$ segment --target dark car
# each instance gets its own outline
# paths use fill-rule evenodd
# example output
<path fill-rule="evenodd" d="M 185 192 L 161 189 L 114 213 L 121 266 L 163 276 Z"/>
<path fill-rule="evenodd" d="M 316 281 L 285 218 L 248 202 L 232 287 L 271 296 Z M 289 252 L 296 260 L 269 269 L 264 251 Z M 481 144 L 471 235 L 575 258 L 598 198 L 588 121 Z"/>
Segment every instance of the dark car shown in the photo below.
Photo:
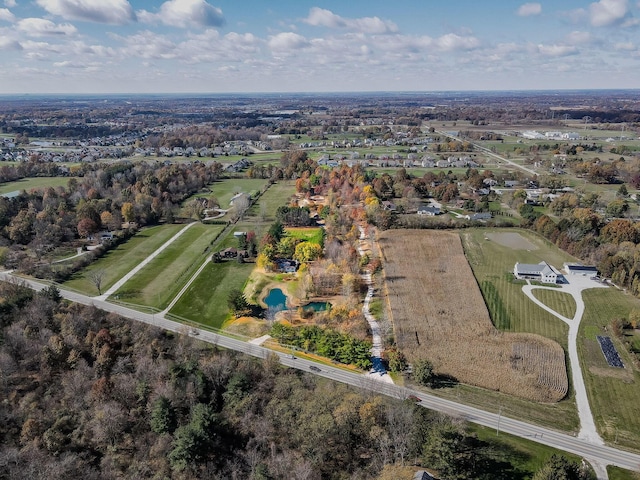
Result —
<path fill-rule="evenodd" d="M 317 366 L 313 365 L 310 366 L 310 370 L 311 370 L 315 372 L 320 372 L 321 370 Z"/>

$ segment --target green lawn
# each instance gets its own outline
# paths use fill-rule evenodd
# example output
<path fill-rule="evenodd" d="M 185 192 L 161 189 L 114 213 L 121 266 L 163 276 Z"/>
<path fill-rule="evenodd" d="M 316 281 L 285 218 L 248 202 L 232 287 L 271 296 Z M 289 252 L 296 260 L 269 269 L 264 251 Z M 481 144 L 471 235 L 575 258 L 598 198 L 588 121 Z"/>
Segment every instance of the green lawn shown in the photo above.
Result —
<path fill-rule="evenodd" d="M 606 441 L 613 443 L 617 440 L 617 444 L 636 449 L 640 443 L 640 417 L 638 413 L 638 399 L 640 399 L 640 373 L 633 366 L 630 355 L 622 343 L 613 335 L 609 326 L 612 319 L 627 317 L 631 309 L 640 307 L 640 301 L 614 288 L 607 289 L 594 289 L 584 292 L 585 310 L 580 332 L 581 340 L 578 345 L 582 368 L 594 418 L 601 434 Z M 625 366 L 624 369 L 609 367 L 596 340 L 595 335 L 604 335 L 611 336 Z"/>
<path fill-rule="evenodd" d="M 566 318 L 572 319 L 576 312 L 576 303 L 572 296 L 567 293 L 544 289 L 533 289 L 532 292 L 535 297 L 546 305 Z"/>
<path fill-rule="evenodd" d="M 234 289 L 242 289 L 255 265 L 250 263 L 240 264 L 235 261 L 228 261 L 216 264 L 209 263 L 172 309 L 170 313 L 192 321 L 216 328 L 222 328 L 225 321 L 230 316 L 227 301 L 230 291 Z"/>
<path fill-rule="evenodd" d="M 125 243 L 112 250 L 82 271 L 78 272 L 68 281 L 64 285 L 69 288 L 78 290 L 89 295 L 97 295 L 98 293 L 94 285 L 89 279 L 90 273 L 99 270 L 103 270 L 105 274 L 101 290 L 105 291 L 179 231 L 185 225 L 163 225 L 143 229 Z"/>
<path fill-rule="evenodd" d="M 303 241 L 310 242 L 322 246 L 324 245 L 324 230 L 318 227 L 306 228 L 297 228 L 289 227 L 285 229 L 286 235 L 287 236 L 302 240 Z"/>
<path fill-rule="evenodd" d="M 140 305 L 150 306 L 161 309 L 165 308 L 195 272 L 209 254 L 213 253 L 210 249 L 211 243 L 224 228 L 224 225 L 210 225 L 196 224 L 189 229 L 120 288 L 114 295 L 119 300 L 129 303 Z"/>
<path fill-rule="evenodd" d="M 0 184 L 0 194 L 4 194 L 16 191 L 23 191 L 21 190 L 29 191 L 33 189 L 37 189 L 51 187 L 57 187 L 61 186 L 66 187 L 70 179 L 75 177 L 34 177 L 30 178 L 26 178 L 12 182 Z"/>

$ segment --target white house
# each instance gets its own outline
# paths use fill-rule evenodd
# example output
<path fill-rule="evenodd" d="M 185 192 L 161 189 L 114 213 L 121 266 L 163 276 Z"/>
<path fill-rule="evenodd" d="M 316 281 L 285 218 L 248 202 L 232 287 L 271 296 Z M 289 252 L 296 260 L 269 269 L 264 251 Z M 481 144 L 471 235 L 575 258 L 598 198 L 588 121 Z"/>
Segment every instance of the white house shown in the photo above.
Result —
<path fill-rule="evenodd" d="M 557 283 L 557 274 L 549 264 L 543 261 L 538 264 L 521 264 L 517 262 L 514 267 L 514 274 L 517 279 L 527 279 L 541 281 L 539 282 L 553 284 Z"/>

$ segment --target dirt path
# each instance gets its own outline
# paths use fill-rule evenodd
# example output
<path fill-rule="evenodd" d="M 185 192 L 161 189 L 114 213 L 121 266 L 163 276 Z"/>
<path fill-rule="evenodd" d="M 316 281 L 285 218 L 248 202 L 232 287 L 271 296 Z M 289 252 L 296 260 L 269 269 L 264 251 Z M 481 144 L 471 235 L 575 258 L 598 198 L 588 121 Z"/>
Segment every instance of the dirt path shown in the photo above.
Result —
<path fill-rule="evenodd" d="M 372 349 L 371 351 L 373 366 L 369 374 L 388 383 L 393 383 L 393 381 L 387 373 L 382 360 L 382 345 L 381 330 L 379 325 L 375 318 L 370 312 L 370 303 L 374 294 L 374 290 L 371 273 L 367 272 L 360 275 L 365 282 L 368 288 L 365 298 L 362 312 L 370 327 L 372 334 Z M 367 254 L 366 250 L 367 246 L 366 234 L 365 230 L 362 226 L 358 226 L 360 232 L 360 236 L 357 247 L 358 252 L 361 257 Z"/>

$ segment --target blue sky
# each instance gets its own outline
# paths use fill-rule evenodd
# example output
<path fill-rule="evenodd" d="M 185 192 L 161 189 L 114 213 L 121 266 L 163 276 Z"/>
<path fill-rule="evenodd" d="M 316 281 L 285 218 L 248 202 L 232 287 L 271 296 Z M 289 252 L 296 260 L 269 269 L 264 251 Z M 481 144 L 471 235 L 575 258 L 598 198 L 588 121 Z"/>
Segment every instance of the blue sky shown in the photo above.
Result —
<path fill-rule="evenodd" d="M 351 1 L 259 0 L 0 0 L 0 93 L 164 93 L 391 91 L 624 88 L 640 88 L 640 0 L 573 0 L 528 2 L 505 0 L 355 0 Z"/>

